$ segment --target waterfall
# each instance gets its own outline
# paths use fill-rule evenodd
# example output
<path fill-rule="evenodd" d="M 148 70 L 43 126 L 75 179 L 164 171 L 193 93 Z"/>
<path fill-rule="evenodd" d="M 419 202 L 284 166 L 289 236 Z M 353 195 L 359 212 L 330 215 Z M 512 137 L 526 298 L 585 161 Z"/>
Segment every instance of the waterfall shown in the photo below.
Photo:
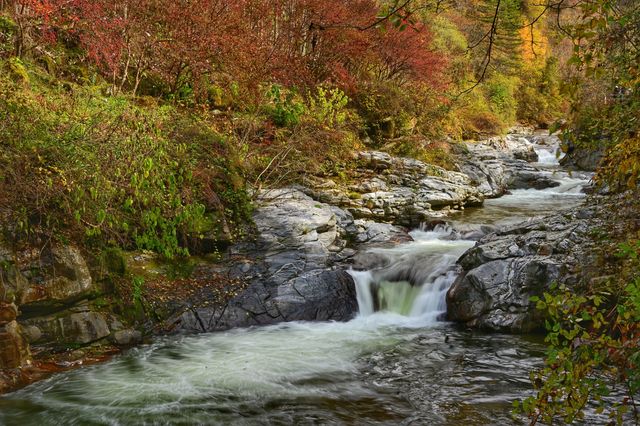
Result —
<path fill-rule="evenodd" d="M 457 276 L 455 262 L 466 250 L 474 245 L 473 241 L 461 240 L 451 228 L 439 225 L 433 231 L 417 230 L 410 233 L 414 241 L 397 247 L 372 249 L 367 252 L 383 260 L 382 266 L 366 271 L 350 271 L 356 285 L 360 317 L 371 316 L 379 312 L 400 315 L 406 317 L 417 318 L 430 322 L 436 322 L 446 311 L 446 293 Z"/>
<path fill-rule="evenodd" d="M 532 145 L 538 157 L 538 164 L 550 166 L 559 166 L 559 161 L 565 155 L 560 149 L 561 141 L 556 135 L 537 135 L 527 142 Z"/>
<path fill-rule="evenodd" d="M 535 146 L 534 149 L 538 157 L 538 163 L 542 164 L 551 165 L 559 165 L 559 160 L 556 154 L 558 148 L 554 146 L 550 147 Z"/>

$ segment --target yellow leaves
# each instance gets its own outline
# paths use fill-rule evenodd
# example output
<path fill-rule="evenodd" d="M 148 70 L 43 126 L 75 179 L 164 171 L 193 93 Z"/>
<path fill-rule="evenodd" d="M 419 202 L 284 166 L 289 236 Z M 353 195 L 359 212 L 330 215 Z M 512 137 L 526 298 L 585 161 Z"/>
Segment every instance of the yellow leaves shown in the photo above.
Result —
<path fill-rule="evenodd" d="M 56 178 L 55 182 L 59 184 L 63 188 L 68 191 L 70 191 L 70 186 L 65 175 L 65 172 L 59 168 L 54 166 L 40 166 L 36 168 L 37 173 L 43 177 L 44 181 L 49 188 L 53 188 L 54 178 Z M 41 163 L 43 162 L 41 157 L 38 154 L 38 157 Z"/>
<path fill-rule="evenodd" d="M 538 63 L 543 65 L 547 56 L 549 48 L 549 42 L 547 38 L 539 27 L 540 26 L 535 24 L 531 26 L 527 25 L 520 30 L 520 36 L 522 43 L 522 51 L 523 59 L 526 63 L 533 64 Z"/>
<path fill-rule="evenodd" d="M 619 188 L 633 189 L 637 187 L 637 183 L 640 172 L 640 136 L 637 135 L 631 138 L 624 139 L 615 146 L 609 150 L 601 168 L 598 172 L 597 177 L 597 181 L 605 181 Z"/>

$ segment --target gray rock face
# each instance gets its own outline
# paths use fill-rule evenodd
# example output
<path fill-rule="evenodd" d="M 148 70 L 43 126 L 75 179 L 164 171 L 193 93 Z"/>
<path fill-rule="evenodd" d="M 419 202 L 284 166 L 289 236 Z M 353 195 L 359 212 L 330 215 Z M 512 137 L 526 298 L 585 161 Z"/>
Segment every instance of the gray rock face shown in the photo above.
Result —
<path fill-rule="evenodd" d="M 589 233 L 595 219 L 595 208 L 581 208 L 570 212 L 508 227 L 483 238 L 458 261 L 463 271 L 447 294 L 448 317 L 452 320 L 462 322 L 471 327 L 512 332 L 526 332 L 542 327 L 540 314 L 530 300 L 531 296 L 541 296 L 554 281 L 572 287 L 580 281 L 580 275 L 587 272 L 581 265 L 590 257 L 592 243 Z"/>
<path fill-rule="evenodd" d="M 355 218 L 395 223 L 405 226 L 415 226 L 430 219 L 445 216 L 448 209 L 459 209 L 464 207 L 481 205 L 484 199 L 483 195 L 473 184 L 470 178 L 465 174 L 446 170 L 414 159 L 394 157 L 383 152 L 367 151 L 358 154 L 360 165 L 355 172 L 355 180 L 359 182 L 342 188 L 331 180 L 316 179 L 308 181 L 308 188 L 300 188 L 307 194 L 323 202 L 340 207 L 350 212 Z"/>
<path fill-rule="evenodd" d="M 88 311 L 82 312 L 65 311 L 49 316 L 33 318 L 22 322 L 26 334 L 31 344 L 45 344 L 49 345 L 70 344 L 87 344 L 109 336 L 110 332 L 105 316 L 101 313 Z"/>
<path fill-rule="evenodd" d="M 585 148 L 578 147 L 569 143 L 567 155 L 560 161 L 563 166 L 573 169 L 589 171 L 595 171 L 605 154 L 605 143 L 602 143 L 601 147 L 594 150 L 593 147 Z"/>
<path fill-rule="evenodd" d="M 4 275 L 4 294 L 12 293 L 18 306 L 23 313 L 34 311 L 41 313 L 54 312 L 83 298 L 97 290 L 85 261 L 78 249 L 72 246 L 56 246 L 45 249 L 42 253 L 38 252 L 20 253 L 23 258 L 19 259 L 21 266 L 20 270 L 14 266 L 9 266 Z M 16 259 L 8 259 L 12 261 Z"/>
<path fill-rule="evenodd" d="M 260 206 L 256 210 L 254 217 L 258 238 L 255 247 L 244 254 L 246 261 L 238 266 L 238 274 L 252 277 L 250 286 L 222 308 L 199 307 L 190 309 L 181 316 L 179 329 L 189 331 L 208 331 L 243 326 L 266 324 L 298 320 L 349 320 L 357 311 L 355 287 L 350 276 L 336 265 L 354 253 L 345 248 L 347 242 L 340 237 L 353 232 L 359 233 L 359 229 L 350 214 L 314 200 L 295 189 L 283 189 L 263 193 Z"/>
<path fill-rule="evenodd" d="M 558 183 L 543 173 L 541 169 L 529 163 L 538 161 L 538 157 L 533 147 L 525 137 L 511 134 L 504 137 L 498 137 L 476 143 L 465 143 L 464 147 L 466 152 L 461 154 L 462 161 L 460 165 L 461 171 L 470 177 L 484 197 L 497 197 L 503 195 L 510 189 L 536 188 L 541 189 L 557 186 Z"/>

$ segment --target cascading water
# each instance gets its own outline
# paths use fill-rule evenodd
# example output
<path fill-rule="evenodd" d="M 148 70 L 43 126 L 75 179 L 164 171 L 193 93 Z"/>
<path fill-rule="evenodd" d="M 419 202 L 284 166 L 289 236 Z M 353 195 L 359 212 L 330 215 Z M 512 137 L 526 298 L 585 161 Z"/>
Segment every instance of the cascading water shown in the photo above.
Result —
<path fill-rule="evenodd" d="M 555 186 L 543 189 L 515 189 L 503 196 L 498 198 L 485 200 L 482 208 L 465 210 L 453 217 L 453 224 L 457 227 L 475 228 L 488 224 L 501 226 L 521 222 L 528 219 L 554 213 L 563 208 L 569 208 L 580 203 L 586 195 L 583 190 L 589 183 L 592 174 L 581 172 L 571 173 L 559 168 L 559 162 L 564 154 L 557 155 L 560 151 L 560 139 L 555 135 L 537 134 L 537 135 L 519 138 L 520 141 L 532 147 L 538 155 L 537 169 L 536 173 L 555 183 Z"/>
<path fill-rule="evenodd" d="M 64 373 L 0 398 L 0 425 L 104 424 L 109 425 L 156 424 L 512 424 L 511 402 L 530 393 L 529 372 L 538 366 L 545 346 L 534 337 L 492 334 L 490 339 L 479 333 L 471 333 L 437 321 L 445 310 L 445 295 L 456 276 L 455 262 L 474 242 L 461 239 L 451 228 L 439 227 L 431 231 L 417 230 L 410 233 L 414 241 L 391 248 L 375 248 L 368 253 L 374 264 L 368 270 L 350 271 L 356 284 L 360 314 L 350 322 L 291 323 L 195 336 L 181 336 L 155 340 L 154 344 L 136 348 L 104 364 Z M 586 180 L 555 173 L 550 158 L 539 155 L 546 171 L 559 181 L 559 187 L 542 190 L 518 190 L 500 199 L 487 200 L 483 209 L 468 209 L 457 217 L 457 230 L 502 223 L 506 220 L 520 220 L 578 204 Z"/>
<path fill-rule="evenodd" d="M 561 140 L 555 135 L 541 134 L 537 134 L 528 138 L 522 138 L 525 142 L 533 147 L 538 157 L 537 163 L 542 166 L 559 166 L 559 162 L 565 154 L 560 150 Z"/>
<path fill-rule="evenodd" d="M 424 323 L 434 323 L 446 310 L 445 296 L 456 277 L 455 262 L 467 249 L 473 246 L 474 241 L 460 240 L 450 227 L 438 226 L 432 231 L 417 230 L 410 233 L 414 241 L 397 247 L 384 249 L 373 249 L 368 252 L 380 259 L 380 266 L 368 271 L 351 271 L 358 293 L 359 312 L 361 316 L 369 316 L 377 312 L 396 314 L 408 317 Z"/>

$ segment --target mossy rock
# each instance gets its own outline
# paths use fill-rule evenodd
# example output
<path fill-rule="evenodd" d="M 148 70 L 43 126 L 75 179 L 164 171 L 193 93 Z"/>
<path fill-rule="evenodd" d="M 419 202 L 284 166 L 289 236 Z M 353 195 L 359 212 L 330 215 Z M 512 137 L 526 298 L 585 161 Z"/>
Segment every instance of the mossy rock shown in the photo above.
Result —
<path fill-rule="evenodd" d="M 18 83 L 25 84 L 29 84 L 30 78 L 27 69 L 21 59 L 16 57 L 13 57 L 8 60 L 6 68 L 7 68 L 9 77 L 14 81 Z"/>
<path fill-rule="evenodd" d="M 115 248 L 110 248 L 102 252 L 101 257 L 101 262 L 104 267 L 109 273 L 113 273 L 122 276 L 126 273 L 127 269 L 127 262 L 124 254 L 121 249 Z"/>

